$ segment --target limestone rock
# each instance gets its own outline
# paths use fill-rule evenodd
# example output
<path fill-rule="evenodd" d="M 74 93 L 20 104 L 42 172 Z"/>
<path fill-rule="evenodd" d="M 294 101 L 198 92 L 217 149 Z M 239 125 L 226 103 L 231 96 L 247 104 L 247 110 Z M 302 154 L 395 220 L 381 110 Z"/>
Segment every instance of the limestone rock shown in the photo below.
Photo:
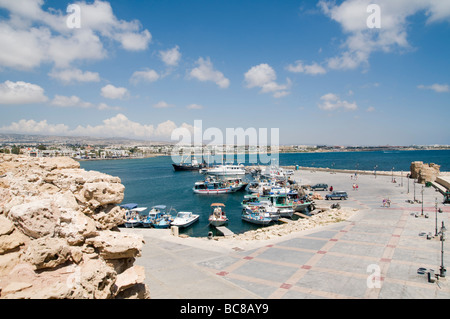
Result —
<path fill-rule="evenodd" d="M 440 166 L 436 164 L 432 163 L 428 164 L 424 164 L 423 162 L 417 161 L 416 162 L 412 162 L 410 168 L 411 178 L 416 179 L 417 179 L 419 183 L 433 182 L 437 179 L 436 178 L 440 173 Z"/>
<path fill-rule="evenodd" d="M 31 299 L 66 299 L 145 298 L 149 298 L 148 287 L 143 283 L 145 272 L 142 267 L 133 266 L 136 257 L 140 256 L 143 245 L 142 236 L 115 231 L 118 225 L 123 224 L 125 211 L 116 205 L 122 202 L 124 195 L 124 187 L 121 183 L 120 178 L 97 172 L 80 169 L 79 163 L 69 158 L 33 158 L 22 156 L 0 154 L 0 299 Z"/>
<path fill-rule="evenodd" d="M 8 235 L 14 230 L 14 226 L 13 223 L 3 216 L 0 215 L 0 236 L 4 235 Z"/>
<path fill-rule="evenodd" d="M 59 218 L 59 212 L 53 209 L 51 200 L 47 199 L 35 200 L 31 202 L 15 206 L 11 208 L 9 216 L 11 219 L 25 235 L 34 238 L 38 238 L 50 235 L 52 237 Z"/>
<path fill-rule="evenodd" d="M 99 250 L 101 256 L 106 260 L 111 259 L 120 259 L 140 256 L 140 254 L 144 242 L 141 236 L 133 234 L 123 234 L 118 232 L 108 231 L 102 231 L 99 236 L 87 239 L 85 243 L 92 245 Z"/>
<path fill-rule="evenodd" d="M 121 292 L 135 285 L 144 281 L 145 277 L 145 268 L 141 266 L 134 266 L 130 268 L 129 268 L 117 276 L 117 279 L 115 283 L 115 289 L 117 292 Z"/>
<path fill-rule="evenodd" d="M 30 242 L 27 249 L 25 253 L 24 260 L 30 263 L 36 267 L 36 269 L 54 268 L 68 261 L 71 256 L 71 251 L 66 241 L 62 239 L 58 238 L 46 238 L 44 237 Z"/>

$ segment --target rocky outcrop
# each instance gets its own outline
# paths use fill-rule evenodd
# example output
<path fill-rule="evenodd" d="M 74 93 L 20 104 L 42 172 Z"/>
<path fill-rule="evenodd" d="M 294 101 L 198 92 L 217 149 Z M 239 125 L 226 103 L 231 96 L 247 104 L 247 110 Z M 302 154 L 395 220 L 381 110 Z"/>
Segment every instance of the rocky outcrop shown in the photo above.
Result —
<path fill-rule="evenodd" d="M 0 154 L 0 298 L 31 298 L 36 299 L 59 298 L 71 299 L 80 298 L 149 298 L 148 287 L 144 285 L 145 271 L 142 267 L 133 265 L 136 257 L 139 257 L 144 243 L 141 236 L 120 232 L 117 226 L 123 224 L 125 211 L 116 205 L 122 202 L 124 195 L 124 188 L 119 178 L 97 172 L 81 170 L 79 163 L 69 158 L 33 158 Z"/>
<path fill-rule="evenodd" d="M 419 180 L 418 181 L 418 183 L 435 182 L 436 178 L 440 173 L 440 165 L 434 164 L 435 163 L 425 164 L 420 161 L 415 161 L 417 162 L 412 162 L 410 168 L 411 178 Z"/>
<path fill-rule="evenodd" d="M 216 237 L 222 240 L 227 240 L 234 239 L 247 241 L 258 240 L 268 240 L 288 235 L 297 232 L 313 229 L 320 226 L 324 226 L 344 221 L 354 215 L 357 210 L 349 208 L 331 209 L 327 207 L 322 207 L 316 206 L 316 210 L 321 212 L 307 218 L 302 218 L 290 221 L 289 223 L 260 228 L 256 230 L 248 231 L 244 233 L 226 237 Z"/>

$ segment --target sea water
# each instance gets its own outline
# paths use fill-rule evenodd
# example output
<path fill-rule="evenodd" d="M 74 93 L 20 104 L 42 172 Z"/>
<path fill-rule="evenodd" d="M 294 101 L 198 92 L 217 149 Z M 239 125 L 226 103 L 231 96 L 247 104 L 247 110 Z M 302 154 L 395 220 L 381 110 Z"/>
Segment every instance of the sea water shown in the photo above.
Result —
<path fill-rule="evenodd" d="M 125 187 L 125 195 L 123 203 L 136 203 L 140 206 L 150 208 L 156 205 L 164 205 L 177 211 L 190 211 L 201 216 L 199 221 L 181 232 L 194 237 L 207 236 L 210 231 L 215 231 L 208 224 L 211 203 L 222 203 L 226 205 L 226 212 L 229 219 L 227 227 L 235 233 L 240 233 L 261 227 L 241 220 L 242 207 L 241 203 L 246 192 L 216 195 L 205 195 L 195 194 L 192 189 L 196 181 L 203 180 L 205 176 L 195 171 L 175 172 L 172 166 L 172 158 L 168 156 L 140 159 L 81 161 L 81 167 L 87 170 L 93 170 L 119 177 Z M 441 171 L 450 171 L 450 150 L 428 150 L 426 151 L 400 151 L 350 152 L 308 153 L 292 153 L 279 155 L 279 164 L 283 166 L 298 165 L 308 167 L 314 167 L 342 169 L 374 170 L 375 166 L 378 171 L 402 170 L 408 171 L 412 161 L 420 161 L 441 165 Z"/>

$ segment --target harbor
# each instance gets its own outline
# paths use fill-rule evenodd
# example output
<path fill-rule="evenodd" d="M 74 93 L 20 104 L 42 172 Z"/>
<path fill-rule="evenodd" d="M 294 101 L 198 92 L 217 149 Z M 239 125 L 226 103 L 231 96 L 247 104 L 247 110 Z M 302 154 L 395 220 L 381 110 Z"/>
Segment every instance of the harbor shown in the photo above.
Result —
<path fill-rule="evenodd" d="M 407 183 L 392 183 L 391 176 L 360 175 L 358 179 L 359 189 L 349 191 L 349 199 L 340 205 L 353 213 L 348 219 L 326 225 L 313 224 L 310 217 L 310 228 L 294 231 L 293 225 L 303 220 L 273 227 L 286 227 L 286 233 L 277 232 L 270 235 L 270 227 L 260 231 L 268 239 L 257 239 L 243 235 L 222 237 L 218 240 L 191 237 L 183 238 L 173 236 L 169 230 L 126 229 L 125 232 L 134 232 L 143 236 L 146 242 L 139 263 L 146 268 L 146 282 L 149 286 L 154 299 L 210 299 L 214 290 L 214 298 L 247 299 L 273 298 L 278 299 L 320 298 L 345 299 L 361 298 L 376 299 L 433 299 L 450 298 L 448 279 L 442 278 L 433 282 L 428 281 L 427 274 L 431 269 L 438 275 L 441 262 L 441 243 L 435 235 L 435 212 L 438 226 L 443 222 L 449 226 L 450 206 L 441 204 L 442 196 L 432 187 L 423 187 L 423 212 L 421 203 L 410 204 L 407 200 L 415 198 L 410 184 L 409 194 Z M 308 179 L 312 182 L 326 182 L 336 189 L 351 189 L 353 181 L 348 174 L 313 171 L 295 171 L 294 178 Z M 449 265 L 449 249 L 446 245 L 443 263 Z M 382 202 L 388 196 L 392 203 L 390 207 L 383 207 Z M 436 197 L 442 213 L 435 211 Z M 427 240 L 428 232 L 433 236 Z"/>

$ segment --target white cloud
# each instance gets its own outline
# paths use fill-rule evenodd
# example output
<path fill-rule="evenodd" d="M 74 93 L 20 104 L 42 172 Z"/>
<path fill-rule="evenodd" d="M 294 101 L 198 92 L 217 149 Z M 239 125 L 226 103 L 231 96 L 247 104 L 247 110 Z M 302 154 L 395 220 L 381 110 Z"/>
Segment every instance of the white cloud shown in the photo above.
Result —
<path fill-rule="evenodd" d="M 75 96 L 67 97 L 68 96 L 55 95 L 54 99 L 52 100 L 51 105 L 59 107 L 72 107 L 91 108 L 95 106 L 91 103 L 82 101 L 79 97 Z"/>
<path fill-rule="evenodd" d="M 289 94 L 288 90 L 290 89 L 291 83 L 290 79 L 287 79 L 287 83 L 283 85 L 277 83 L 276 81 L 277 77 L 276 73 L 272 67 L 267 64 L 261 64 L 251 68 L 244 76 L 245 78 L 246 85 L 248 88 L 261 87 L 261 93 L 273 93 L 274 97 L 277 98 L 288 95 Z"/>
<path fill-rule="evenodd" d="M 371 0 L 346 0 L 339 4 L 332 1 L 321 0 L 318 4 L 322 11 L 333 20 L 339 23 L 347 37 L 342 46 L 343 50 L 340 55 L 333 57 L 328 60 L 328 67 L 334 69 L 354 69 L 362 65 L 368 67 L 370 55 L 374 52 L 391 52 L 395 50 L 401 50 L 410 49 L 407 32 L 408 26 L 408 18 L 423 11 L 427 17 L 427 24 L 444 20 L 450 21 L 450 2 L 438 0 L 379 0 L 375 2 L 381 8 L 381 28 L 376 29 L 372 29 L 367 26 L 367 20 L 372 13 L 367 11 L 369 5 L 374 2 Z"/>
<path fill-rule="evenodd" d="M 65 108 L 68 107 L 91 108 L 96 108 L 99 110 L 118 110 L 121 108 L 117 107 L 112 107 L 104 103 L 99 103 L 101 104 L 96 105 L 92 103 L 81 100 L 81 98 L 74 96 L 66 97 L 68 96 L 55 95 L 54 99 L 49 103 L 53 106 Z"/>
<path fill-rule="evenodd" d="M 428 86 L 422 85 L 418 85 L 418 88 L 421 89 L 427 89 L 432 90 L 438 93 L 450 92 L 450 86 L 447 84 L 436 84 L 438 83 Z"/>
<path fill-rule="evenodd" d="M 26 104 L 39 103 L 46 102 L 48 99 L 45 95 L 43 88 L 37 85 L 21 81 L 16 82 L 8 81 L 3 82 L 5 83 L 0 83 L 0 104 L 15 104 L 13 105 L 22 104 Z"/>
<path fill-rule="evenodd" d="M 32 69 L 38 67 L 43 63 L 51 63 L 60 68 L 69 68 L 73 61 L 96 60 L 104 59 L 107 55 L 102 41 L 116 41 L 126 50 L 134 51 L 147 49 L 151 39 L 151 35 L 149 31 L 142 28 L 138 20 L 129 21 L 120 20 L 114 15 L 111 5 L 107 2 L 98 0 L 89 4 L 83 1 L 76 4 L 80 6 L 82 16 L 80 29 L 71 29 L 67 27 L 66 19 L 70 15 L 64 11 L 48 8 L 46 12 L 43 8 L 44 0 L 0 0 L 0 9 L 6 9 L 9 13 L 9 20 L 4 19 L 0 23 L 0 43 L 2 43 L 2 50 L 0 50 L 0 65 L 17 69 Z"/>
<path fill-rule="evenodd" d="M 181 54 L 177 45 L 173 48 L 165 51 L 159 51 L 159 55 L 161 59 L 166 65 L 171 66 L 177 66 L 181 58 Z"/>
<path fill-rule="evenodd" d="M 121 43 L 123 48 L 130 51 L 141 51 L 147 49 L 149 43 L 152 37 L 148 30 L 145 30 L 140 33 L 127 32 L 125 33 L 119 33 L 113 37 Z"/>
<path fill-rule="evenodd" d="M 153 105 L 154 108 L 169 108 L 174 106 L 175 105 L 169 104 L 168 103 L 164 101 L 161 101 Z"/>
<path fill-rule="evenodd" d="M 11 123 L 9 126 L 4 126 L 0 128 L 0 131 L 7 133 L 31 134 L 52 135 L 66 135 L 69 131 L 69 127 L 63 124 L 55 124 L 57 125 L 48 124 L 46 119 L 42 121 L 38 122 L 31 120 L 27 120 L 23 119 L 19 121 Z"/>
<path fill-rule="evenodd" d="M 308 74 L 313 75 L 325 74 L 326 72 L 325 68 L 316 63 L 314 63 L 310 65 L 304 65 L 302 61 L 301 62 L 300 60 L 295 62 L 295 64 L 290 64 L 286 69 L 291 72 L 296 73 L 304 73 Z"/>
<path fill-rule="evenodd" d="M 116 116 L 104 120 L 101 124 L 94 126 L 89 125 L 85 126 L 79 126 L 72 130 L 67 125 L 61 124 L 50 124 L 45 120 L 39 122 L 32 120 L 27 120 L 23 119 L 6 126 L 0 127 L 0 132 L 11 133 L 34 134 L 62 135 L 69 136 L 115 137 L 119 137 L 150 140 L 155 139 L 170 140 L 172 132 L 179 127 L 174 122 L 168 121 L 158 124 L 155 129 L 154 125 L 147 125 L 132 121 L 122 114 L 117 114 Z M 183 123 L 180 127 L 193 130 L 193 126 Z"/>
<path fill-rule="evenodd" d="M 368 107 L 366 111 L 369 112 L 374 112 L 376 110 L 373 106 L 369 106 L 371 107 Z"/>
<path fill-rule="evenodd" d="M 106 98 L 111 99 L 123 99 L 129 96 L 129 93 L 127 89 L 122 87 L 116 87 L 110 84 L 107 85 L 101 89 L 101 95 Z"/>
<path fill-rule="evenodd" d="M 191 104 L 187 106 L 187 109 L 196 110 L 204 109 L 203 108 L 203 106 L 198 104 Z"/>
<path fill-rule="evenodd" d="M 72 69 L 54 70 L 50 73 L 48 75 L 53 78 L 57 79 L 65 83 L 70 83 L 75 81 L 78 82 L 99 82 L 100 78 L 99 74 L 100 73 L 87 71 L 85 72 L 79 69 L 74 68 Z"/>
<path fill-rule="evenodd" d="M 140 81 L 153 82 L 157 81 L 160 77 L 160 75 L 154 70 L 150 69 L 146 69 L 143 71 L 138 71 L 134 72 L 130 80 L 130 82 L 134 83 L 135 84 L 139 83 Z"/>
<path fill-rule="evenodd" d="M 192 69 L 190 73 L 190 77 L 198 79 L 200 81 L 211 81 L 217 84 L 221 88 L 228 88 L 231 82 L 220 72 L 214 69 L 212 62 L 211 63 L 210 58 L 204 59 L 201 56 L 196 62 L 199 67 Z"/>
<path fill-rule="evenodd" d="M 350 110 L 356 110 L 358 107 L 356 103 L 355 102 L 351 103 L 347 101 L 343 101 L 336 95 L 332 93 L 327 93 L 329 94 L 324 95 L 320 98 L 321 102 L 318 105 L 320 109 L 328 111 L 331 111 L 339 109 Z"/>

